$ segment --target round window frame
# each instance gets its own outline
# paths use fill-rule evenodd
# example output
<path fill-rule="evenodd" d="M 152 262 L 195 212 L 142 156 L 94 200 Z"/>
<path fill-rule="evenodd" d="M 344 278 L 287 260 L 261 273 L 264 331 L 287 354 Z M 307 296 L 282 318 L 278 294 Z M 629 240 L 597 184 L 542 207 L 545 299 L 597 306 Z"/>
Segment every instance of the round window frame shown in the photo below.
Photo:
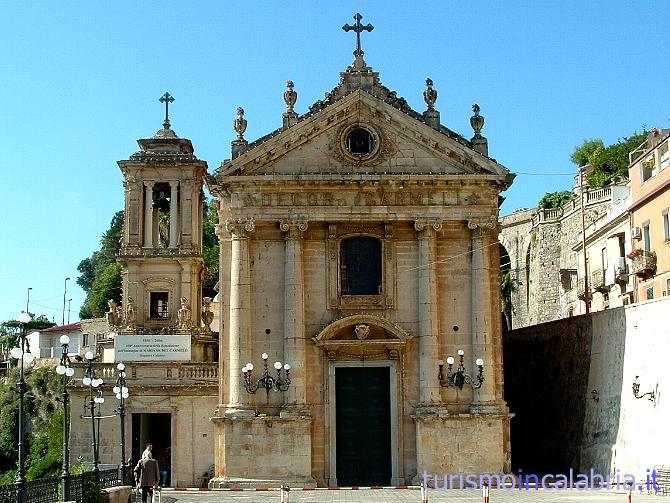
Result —
<path fill-rule="evenodd" d="M 356 123 L 350 125 L 343 129 L 340 135 L 340 146 L 341 150 L 347 159 L 356 162 L 373 159 L 375 157 L 379 154 L 381 145 L 381 135 L 375 128 L 367 124 Z M 360 129 L 364 130 L 371 136 L 373 143 L 371 151 L 365 154 L 356 154 L 351 152 L 348 147 L 348 138 L 351 133 Z"/>

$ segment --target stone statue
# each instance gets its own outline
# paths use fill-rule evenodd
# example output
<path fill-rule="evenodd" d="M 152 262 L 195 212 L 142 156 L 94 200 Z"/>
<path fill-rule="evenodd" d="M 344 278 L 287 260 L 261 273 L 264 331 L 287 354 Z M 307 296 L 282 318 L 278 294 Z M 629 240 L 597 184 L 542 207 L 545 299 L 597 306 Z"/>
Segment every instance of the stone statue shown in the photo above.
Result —
<path fill-rule="evenodd" d="M 128 297 L 128 299 L 125 310 L 125 316 L 123 322 L 124 328 L 128 330 L 132 330 L 136 328 L 136 316 L 134 304 L 132 297 Z"/>
<path fill-rule="evenodd" d="M 188 299 L 185 297 L 181 297 L 181 306 L 177 314 L 177 329 L 188 329 L 192 327 L 191 320 L 191 310 L 188 304 Z"/>
<path fill-rule="evenodd" d="M 212 332 L 211 328 L 211 324 L 214 317 L 214 312 L 210 311 L 210 307 L 212 300 L 210 297 L 203 297 L 202 316 L 202 320 L 204 327 L 204 332 L 208 334 Z"/>
<path fill-rule="evenodd" d="M 109 310 L 105 313 L 108 324 L 111 328 L 119 327 L 120 321 L 118 315 L 118 306 L 113 299 L 108 299 L 108 306 Z"/>

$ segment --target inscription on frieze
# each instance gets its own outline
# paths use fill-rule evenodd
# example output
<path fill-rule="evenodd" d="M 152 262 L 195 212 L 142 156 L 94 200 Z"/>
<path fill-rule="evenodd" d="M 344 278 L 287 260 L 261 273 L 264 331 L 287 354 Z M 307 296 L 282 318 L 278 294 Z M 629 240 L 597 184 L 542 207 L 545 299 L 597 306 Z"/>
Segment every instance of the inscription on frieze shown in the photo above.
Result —
<path fill-rule="evenodd" d="M 362 190 L 355 192 L 290 192 L 262 193 L 240 193 L 236 195 L 242 207 L 258 207 L 325 206 L 428 206 L 433 205 L 446 206 L 459 204 L 458 195 L 455 191 L 401 191 L 395 192 Z M 460 204 L 475 204 L 483 202 L 479 198 L 471 196 L 464 200 Z"/>

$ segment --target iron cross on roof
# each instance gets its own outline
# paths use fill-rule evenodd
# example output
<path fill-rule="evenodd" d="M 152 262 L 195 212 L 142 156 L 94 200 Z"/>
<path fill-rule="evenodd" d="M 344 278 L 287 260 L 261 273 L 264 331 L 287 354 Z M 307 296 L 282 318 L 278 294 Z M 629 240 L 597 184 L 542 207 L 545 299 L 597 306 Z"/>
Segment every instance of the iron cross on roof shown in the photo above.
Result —
<path fill-rule="evenodd" d="M 169 104 L 175 101 L 174 97 L 172 97 L 167 91 L 158 101 L 165 104 L 165 120 L 163 125 L 165 129 L 169 129 L 170 127 L 170 123 L 168 114 L 169 110 L 168 111 Z"/>
<path fill-rule="evenodd" d="M 355 25 L 346 24 L 341 28 L 346 32 L 352 31 L 356 32 L 357 40 L 357 45 L 356 50 L 354 53 L 355 56 L 362 55 L 363 53 L 361 49 L 360 36 L 361 32 L 366 31 L 371 32 L 374 28 L 372 24 L 362 25 L 360 20 L 364 17 L 358 12 L 354 17 L 356 21 Z"/>

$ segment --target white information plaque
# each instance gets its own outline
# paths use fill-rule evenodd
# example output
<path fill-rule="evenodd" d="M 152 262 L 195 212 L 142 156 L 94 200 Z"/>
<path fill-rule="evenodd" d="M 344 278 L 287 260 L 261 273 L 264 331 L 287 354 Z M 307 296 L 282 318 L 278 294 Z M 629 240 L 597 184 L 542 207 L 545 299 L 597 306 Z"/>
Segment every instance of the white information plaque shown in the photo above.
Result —
<path fill-rule="evenodd" d="M 155 361 L 189 361 L 191 358 L 191 335 L 162 335 L 158 336 L 154 335 L 118 335 L 115 339 L 115 360 L 127 362 L 134 361 L 142 361 L 146 362 Z"/>

